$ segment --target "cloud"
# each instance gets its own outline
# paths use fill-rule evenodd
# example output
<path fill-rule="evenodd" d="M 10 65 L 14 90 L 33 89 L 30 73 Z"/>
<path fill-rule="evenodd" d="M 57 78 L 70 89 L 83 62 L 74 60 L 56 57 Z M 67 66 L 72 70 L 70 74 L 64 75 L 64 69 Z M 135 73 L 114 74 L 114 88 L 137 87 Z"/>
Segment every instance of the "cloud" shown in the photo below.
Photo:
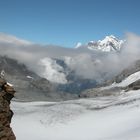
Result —
<path fill-rule="evenodd" d="M 125 59 L 126 63 L 131 63 L 132 60 L 132 62 L 138 59 L 140 59 L 140 37 L 132 33 L 127 33 L 126 36 L 127 40 L 125 44 L 125 48 L 124 46 L 123 49 L 121 53 L 121 57 Z"/>
<path fill-rule="evenodd" d="M 94 53 L 93 51 L 93 54 L 89 53 L 79 53 L 74 57 L 73 58 L 73 63 L 70 63 L 70 67 L 74 70 L 76 71 L 77 75 L 81 75 L 82 77 L 87 78 L 95 79 L 101 81 L 105 79 L 109 79 L 109 78 L 114 76 L 118 74 L 124 69 L 128 67 L 137 60 L 139 60 L 140 58 L 140 38 L 139 36 L 132 33 L 127 33 L 125 37 L 126 42 L 122 48 L 121 52 L 116 52 L 106 53 L 100 52 L 102 53 Z"/>
<path fill-rule="evenodd" d="M 31 42 L 21 39 L 18 38 L 14 36 L 5 34 L 6 33 L 0 33 L 0 42 L 7 43 L 11 43 L 17 45 L 28 45 L 33 44 Z"/>
<path fill-rule="evenodd" d="M 131 33 L 127 33 L 126 36 L 126 40 L 127 40 L 121 51 L 122 52 L 116 53 L 115 52 L 109 53 L 101 52 L 87 51 L 83 49 L 79 50 L 78 49 L 66 48 L 55 46 L 46 45 L 46 46 L 30 43 L 28 44 L 25 40 L 25 42 L 20 39 L 13 37 L 9 37 L 14 38 L 18 41 L 15 42 L 22 42 L 17 45 L 14 41 L 9 43 L 9 41 L 1 41 L 2 35 L 0 35 L 0 55 L 6 55 L 11 58 L 13 58 L 17 60 L 22 63 L 26 64 L 28 67 L 30 69 L 41 75 L 42 67 L 39 63 L 41 59 L 48 58 L 48 57 L 53 58 L 58 58 L 64 60 L 71 70 L 75 71 L 76 74 L 84 78 L 87 78 L 99 80 L 99 81 L 105 78 L 108 78 L 115 75 L 125 68 L 126 68 L 135 61 L 139 59 L 140 59 L 140 37 L 136 35 Z M 5 38 L 9 38 L 5 35 L 4 39 Z"/>

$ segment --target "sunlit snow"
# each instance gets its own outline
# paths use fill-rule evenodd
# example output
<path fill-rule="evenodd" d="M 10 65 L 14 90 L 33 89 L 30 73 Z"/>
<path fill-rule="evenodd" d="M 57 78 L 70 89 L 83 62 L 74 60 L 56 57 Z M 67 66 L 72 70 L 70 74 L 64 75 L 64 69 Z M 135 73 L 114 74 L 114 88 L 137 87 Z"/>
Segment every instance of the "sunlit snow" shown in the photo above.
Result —
<path fill-rule="evenodd" d="M 133 74 L 132 74 L 122 81 L 123 82 L 118 83 L 114 83 L 109 86 L 104 87 L 100 88 L 103 89 L 101 90 L 108 89 L 115 87 L 125 87 L 138 80 L 140 80 L 140 71 L 137 72 Z"/>
<path fill-rule="evenodd" d="M 17 140 L 23 140 L 27 139 L 34 140 L 139 140 L 140 138 L 140 95 L 140 90 L 136 91 L 132 91 L 125 93 L 121 93 L 121 95 L 114 96 L 100 97 L 89 99 L 83 99 L 53 103 L 49 102 L 32 102 L 28 103 L 18 102 L 12 102 L 12 108 L 15 114 L 12 122 L 12 126 L 15 133 L 17 137 Z"/>

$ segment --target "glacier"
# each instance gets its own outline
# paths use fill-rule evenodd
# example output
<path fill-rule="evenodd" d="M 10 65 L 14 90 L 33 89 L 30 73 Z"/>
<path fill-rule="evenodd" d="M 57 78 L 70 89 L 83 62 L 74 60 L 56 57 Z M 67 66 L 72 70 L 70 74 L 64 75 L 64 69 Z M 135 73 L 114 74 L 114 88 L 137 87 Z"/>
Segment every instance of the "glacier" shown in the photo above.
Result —
<path fill-rule="evenodd" d="M 140 140 L 140 124 L 139 126 L 140 119 L 140 90 L 135 91 L 123 92 L 119 94 L 110 96 L 100 97 L 85 99 L 72 100 L 60 102 L 21 102 L 13 101 L 11 107 L 15 113 L 14 117 L 12 121 L 12 127 L 16 135 L 18 140 L 23 140 L 27 139 L 36 140 Z"/>

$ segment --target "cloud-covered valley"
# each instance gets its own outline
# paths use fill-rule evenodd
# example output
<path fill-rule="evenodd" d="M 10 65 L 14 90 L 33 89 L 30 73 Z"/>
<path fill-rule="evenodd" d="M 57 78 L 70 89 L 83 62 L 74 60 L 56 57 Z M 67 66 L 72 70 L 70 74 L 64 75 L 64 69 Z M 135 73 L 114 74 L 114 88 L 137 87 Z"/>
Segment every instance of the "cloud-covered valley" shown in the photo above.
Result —
<path fill-rule="evenodd" d="M 58 70 L 51 75 L 62 76 L 64 81 L 66 80 L 65 78 L 66 72 L 65 72 L 63 67 L 61 66 L 52 66 L 58 64 L 56 63 L 56 59 L 62 60 L 67 66 L 72 71 L 73 71 L 79 76 L 86 79 L 95 79 L 100 81 L 101 80 L 106 79 L 117 74 L 122 70 L 127 67 L 136 60 L 140 59 L 140 37 L 136 35 L 131 33 L 127 33 L 125 39 L 126 40 L 120 52 L 105 52 L 89 50 L 84 49 L 80 48 L 79 49 L 71 48 L 66 48 L 58 46 L 52 45 L 46 45 L 36 44 L 26 41 L 19 39 L 15 37 L 4 34 L 0 33 L 0 55 L 4 55 L 14 59 L 18 60 L 19 63 L 23 63 L 31 70 L 32 70 L 37 73 L 41 76 L 43 76 L 47 78 L 47 75 L 45 75 L 46 69 L 47 71 L 49 67 L 52 67 L 48 70 L 57 69 L 58 67 Z M 50 60 L 45 58 L 51 58 L 53 63 L 48 64 L 48 62 L 45 63 L 45 59 L 46 61 Z M 8 40 L 12 39 L 8 42 L 5 38 L 8 36 Z"/>

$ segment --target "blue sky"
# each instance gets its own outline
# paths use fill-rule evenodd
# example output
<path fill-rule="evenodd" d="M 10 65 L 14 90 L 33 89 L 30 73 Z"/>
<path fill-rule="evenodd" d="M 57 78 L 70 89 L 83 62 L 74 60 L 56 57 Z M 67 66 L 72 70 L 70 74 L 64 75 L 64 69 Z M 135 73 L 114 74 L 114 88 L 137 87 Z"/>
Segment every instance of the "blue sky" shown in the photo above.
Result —
<path fill-rule="evenodd" d="M 108 35 L 112 34 L 122 38 L 125 32 L 132 32 L 140 35 L 140 0 L 0 0 L 0 32 L 2 32 L 16 36 L 33 42 L 47 44 L 54 44 L 61 45 L 67 47 L 74 47 L 75 43 L 80 42 L 85 43 L 91 40 L 96 40 L 104 38 L 107 34 Z"/>

